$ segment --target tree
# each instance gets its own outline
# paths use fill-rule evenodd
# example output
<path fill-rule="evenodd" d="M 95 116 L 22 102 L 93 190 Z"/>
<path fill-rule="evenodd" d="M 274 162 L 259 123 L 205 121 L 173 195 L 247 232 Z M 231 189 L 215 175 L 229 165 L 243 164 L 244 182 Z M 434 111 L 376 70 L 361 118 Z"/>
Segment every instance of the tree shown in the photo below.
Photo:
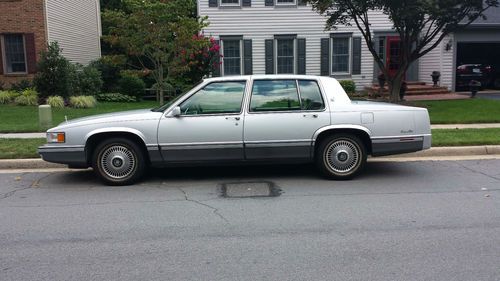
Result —
<path fill-rule="evenodd" d="M 329 15 L 326 25 L 327 29 L 335 29 L 337 25 L 351 26 L 353 24 L 360 30 L 365 41 L 380 70 L 384 75 L 389 87 L 391 101 L 396 103 L 399 99 L 399 92 L 406 72 L 412 63 L 438 46 L 447 35 L 460 29 L 464 28 L 480 17 L 485 18 L 484 11 L 493 6 L 498 6 L 498 0 L 374 0 L 307 0 L 319 13 Z M 381 11 L 392 21 L 394 29 L 399 33 L 401 50 L 400 67 L 394 75 L 390 75 L 380 55 L 375 48 L 373 31 L 371 25 L 370 12 L 376 10 Z"/>
<path fill-rule="evenodd" d="M 71 91 L 71 80 L 72 72 L 70 71 L 71 63 L 61 54 L 61 50 L 57 42 L 52 42 L 47 46 L 47 50 L 42 50 L 40 59 L 37 65 L 37 72 L 34 78 L 34 84 L 37 90 L 40 94 L 41 98 L 46 98 L 52 95 L 67 97 Z"/>
<path fill-rule="evenodd" d="M 103 17 L 110 23 L 108 35 L 103 39 L 113 45 L 120 45 L 131 55 L 135 56 L 143 69 L 147 71 L 150 69 L 156 83 L 155 85 L 160 98 L 160 103 L 164 102 L 164 91 L 170 87 L 169 83 L 174 76 L 190 70 L 189 66 L 182 62 L 183 52 L 193 48 L 194 36 L 199 34 L 202 28 L 206 27 L 205 18 L 196 18 L 196 0 L 123 0 L 128 10 L 104 10 Z M 206 38 L 207 45 L 211 42 Z"/>

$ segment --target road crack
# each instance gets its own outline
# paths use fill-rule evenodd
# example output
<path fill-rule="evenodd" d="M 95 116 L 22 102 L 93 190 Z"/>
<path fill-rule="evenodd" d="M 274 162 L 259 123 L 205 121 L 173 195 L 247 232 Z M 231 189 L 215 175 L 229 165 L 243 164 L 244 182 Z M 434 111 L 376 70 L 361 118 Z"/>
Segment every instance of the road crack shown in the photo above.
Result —
<path fill-rule="evenodd" d="M 186 201 L 192 202 L 199 205 L 206 207 L 212 210 L 213 214 L 214 214 L 224 221 L 225 223 L 229 224 L 229 222 L 223 215 L 219 213 L 219 209 L 207 204 L 201 202 L 193 199 L 190 199 L 187 194 L 185 190 L 179 187 L 177 187 L 183 194 Z"/>
<path fill-rule="evenodd" d="M 490 175 L 487 174 L 483 172 L 475 170 L 475 169 L 470 168 L 459 162 L 457 162 L 457 166 L 458 165 L 463 168 L 471 172 L 483 175 L 484 176 L 488 177 L 495 180 L 500 181 L 500 178 Z"/>
<path fill-rule="evenodd" d="M 52 173 L 50 173 L 40 178 L 33 181 L 32 182 L 29 186 L 21 188 L 16 189 L 6 193 L 0 195 L 0 200 L 5 199 L 11 197 L 16 193 L 20 191 L 21 191 L 33 188 L 38 188 L 41 181 L 52 175 Z M 26 173 L 22 173 L 20 177 L 22 178 Z"/>

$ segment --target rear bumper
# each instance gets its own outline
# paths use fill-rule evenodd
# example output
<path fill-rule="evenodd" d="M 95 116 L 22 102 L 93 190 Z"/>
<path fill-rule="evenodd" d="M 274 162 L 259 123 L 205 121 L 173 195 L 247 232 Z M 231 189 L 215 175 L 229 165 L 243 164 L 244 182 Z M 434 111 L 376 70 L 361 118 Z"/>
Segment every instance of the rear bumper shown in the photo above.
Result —
<path fill-rule="evenodd" d="M 401 154 L 415 152 L 431 148 L 431 134 L 426 135 L 416 136 L 407 136 L 384 138 L 376 138 L 372 139 L 372 156 L 383 156 Z"/>
<path fill-rule="evenodd" d="M 64 164 L 68 165 L 72 167 L 79 167 L 83 168 L 89 166 L 87 162 L 85 150 L 84 146 L 55 146 L 45 145 L 38 148 L 38 152 L 44 161 L 55 163 Z"/>

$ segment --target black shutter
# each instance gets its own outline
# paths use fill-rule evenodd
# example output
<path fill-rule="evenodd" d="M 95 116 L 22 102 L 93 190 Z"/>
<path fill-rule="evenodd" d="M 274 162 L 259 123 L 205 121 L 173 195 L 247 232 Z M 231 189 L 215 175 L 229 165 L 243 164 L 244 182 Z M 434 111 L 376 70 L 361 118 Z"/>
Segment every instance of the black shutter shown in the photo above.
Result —
<path fill-rule="evenodd" d="M 252 75 L 253 73 L 253 63 L 252 44 L 252 40 L 248 39 L 244 39 L 246 40 L 243 40 L 243 50 L 244 70 L 244 75 Z"/>
<path fill-rule="evenodd" d="M 36 59 L 36 55 L 35 38 L 34 33 L 28 33 L 24 34 L 25 43 L 26 55 L 27 69 L 27 73 L 32 74 L 36 73 L 36 65 L 37 63 Z"/>
<path fill-rule="evenodd" d="M 217 53 L 215 60 L 214 61 L 214 68 L 213 70 L 212 77 L 217 77 L 221 76 L 221 72 L 220 67 L 221 69 L 220 58 L 220 50 L 218 55 Z M 219 45 L 220 47 L 220 40 L 215 40 L 215 44 Z"/>
<path fill-rule="evenodd" d="M 242 6 L 246 7 L 250 7 L 251 5 L 251 0 L 243 0 L 242 2 Z"/>
<path fill-rule="evenodd" d="M 361 74 L 361 37 L 355 37 L 351 40 L 353 40 L 353 50 L 352 69 L 352 75 Z"/>
<path fill-rule="evenodd" d="M 301 39 L 297 39 L 297 43 L 298 51 L 297 49 L 298 59 L 298 65 L 297 74 L 306 74 L 306 39 L 300 38 Z"/>
<path fill-rule="evenodd" d="M 329 76 L 330 74 L 330 68 L 329 64 L 330 58 L 330 45 L 329 38 L 322 38 L 321 41 L 321 54 L 320 58 L 321 62 L 320 72 L 322 76 Z"/>
<path fill-rule="evenodd" d="M 307 4 L 306 1 L 307 0 L 298 0 L 298 5 L 301 6 L 305 6 Z"/>
<path fill-rule="evenodd" d="M 274 6 L 274 0 L 265 0 L 265 6 Z"/>
<path fill-rule="evenodd" d="M 218 0 L 209 0 L 209 7 L 217 7 L 218 5 Z"/>
<path fill-rule="evenodd" d="M 274 40 L 272 39 L 266 39 L 265 42 L 265 70 L 266 74 L 274 74 Z"/>
<path fill-rule="evenodd" d="M 2 59 L 3 61 L 2 49 L 0 45 L 0 75 L 4 74 L 3 73 L 4 67 L 3 62 Z M 0 41 L 1 39 L 3 36 L 4 35 L 0 33 Z"/>

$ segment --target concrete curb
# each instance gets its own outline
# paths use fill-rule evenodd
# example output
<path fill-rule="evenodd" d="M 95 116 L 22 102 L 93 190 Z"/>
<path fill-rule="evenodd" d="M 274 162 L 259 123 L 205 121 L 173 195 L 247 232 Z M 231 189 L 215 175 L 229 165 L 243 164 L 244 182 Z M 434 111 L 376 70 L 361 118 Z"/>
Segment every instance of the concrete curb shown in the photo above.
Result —
<path fill-rule="evenodd" d="M 500 155 L 500 145 L 487 145 L 485 146 L 472 146 L 450 147 L 437 147 L 427 150 L 418 152 L 384 157 L 378 157 L 375 159 L 407 158 L 430 157 L 439 157 L 462 156 L 477 156 L 496 155 Z M 37 159 L 10 159 L 0 160 L 0 170 L 21 169 L 48 169 L 67 168 L 66 165 L 52 163 L 46 162 L 39 158 Z"/>

